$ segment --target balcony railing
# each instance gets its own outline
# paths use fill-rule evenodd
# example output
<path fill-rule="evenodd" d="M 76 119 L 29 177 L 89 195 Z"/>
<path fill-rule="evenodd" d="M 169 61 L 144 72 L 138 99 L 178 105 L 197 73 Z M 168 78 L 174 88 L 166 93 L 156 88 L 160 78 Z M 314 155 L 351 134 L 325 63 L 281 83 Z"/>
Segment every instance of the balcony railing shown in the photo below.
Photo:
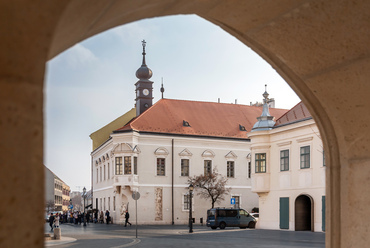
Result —
<path fill-rule="evenodd" d="M 133 187 L 137 187 L 139 182 L 139 178 L 138 175 L 115 175 L 114 177 L 114 181 L 113 185 L 116 186 L 128 186 L 132 188 Z"/>

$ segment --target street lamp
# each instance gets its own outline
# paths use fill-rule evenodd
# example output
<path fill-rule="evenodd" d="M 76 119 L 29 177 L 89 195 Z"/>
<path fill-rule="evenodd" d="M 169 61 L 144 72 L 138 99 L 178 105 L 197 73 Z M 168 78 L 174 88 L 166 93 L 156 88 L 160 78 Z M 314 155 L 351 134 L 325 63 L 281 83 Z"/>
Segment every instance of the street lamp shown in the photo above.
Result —
<path fill-rule="evenodd" d="M 84 204 L 83 219 L 84 223 L 83 226 L 86 226 L 85 207 L 86 193 L 86 189 L 84 186 L 83 191 Z"/>
<path fill-rule="evenodd" d="M 189 206 L 190 204 L 189 209 L 189 233 L 193 233 L 193 227 L 192 223 L 193 225 L 192 218 L 192 195 L 194 188 L 192 184 L 190 184 L 189 187 Z"/>

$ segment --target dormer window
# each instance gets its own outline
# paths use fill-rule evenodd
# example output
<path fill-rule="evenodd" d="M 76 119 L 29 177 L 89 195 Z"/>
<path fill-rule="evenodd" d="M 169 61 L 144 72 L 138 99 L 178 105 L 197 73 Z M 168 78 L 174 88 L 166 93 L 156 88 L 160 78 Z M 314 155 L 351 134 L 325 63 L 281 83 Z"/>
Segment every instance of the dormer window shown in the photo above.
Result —
<path fill-rule="evenodd" d="M 247 131 L 245 127 L 246 126 L 244 126 L 240 124 L 239 125 L 239 130 L 242 131 Z"/>
<path fill-rule="evenodd" d="M 189 122 L 188 122 L 184 120 L 183 121 L 183 126 L 186 127 L 190 127 L 190 126 Z"/>

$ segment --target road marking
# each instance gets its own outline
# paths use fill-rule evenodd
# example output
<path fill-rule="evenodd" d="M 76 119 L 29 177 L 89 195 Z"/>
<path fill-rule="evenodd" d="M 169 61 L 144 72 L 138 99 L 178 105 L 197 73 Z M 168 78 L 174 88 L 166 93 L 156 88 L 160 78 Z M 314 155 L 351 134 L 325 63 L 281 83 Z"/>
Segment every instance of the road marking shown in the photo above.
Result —
<path fill-rule="evenodd" d="M 198 231 L 194 231 L 194 232 L 190 234 L 210 233 L 229 232 L 237 232 L 242 231 L 255 230 L 253 229 L 232 229 L 224 230 L 226 229 L 221 230 L 223 229 L 218 230 L 214 229 L 216 230 L 207 230 L 203 231 L 203 230 Z M 178 234 L 189 234 L 189 232 L 187 231 L 179 231 Z"/>
<path fill-rule="evenodd" d="M 139 239 L 132 239 L 134 240 L 130 243 L 119 246 L 110 247 L 113 248 L 120 248 L 129 247 L 137 244 L 141 242 L 141 240 Z"/>

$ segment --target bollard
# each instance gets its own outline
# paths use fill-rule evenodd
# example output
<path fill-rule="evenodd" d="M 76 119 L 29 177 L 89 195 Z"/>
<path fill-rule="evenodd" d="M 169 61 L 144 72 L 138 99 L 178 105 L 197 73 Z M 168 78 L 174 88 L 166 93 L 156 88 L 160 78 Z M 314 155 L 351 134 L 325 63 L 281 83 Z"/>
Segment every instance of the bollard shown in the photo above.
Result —
<path fill-rule="evenodd" d="M 60 240 L 61 238 L 61 229 L 59 228 L 54 228 L 54 239 L 56 240 Z"/>

